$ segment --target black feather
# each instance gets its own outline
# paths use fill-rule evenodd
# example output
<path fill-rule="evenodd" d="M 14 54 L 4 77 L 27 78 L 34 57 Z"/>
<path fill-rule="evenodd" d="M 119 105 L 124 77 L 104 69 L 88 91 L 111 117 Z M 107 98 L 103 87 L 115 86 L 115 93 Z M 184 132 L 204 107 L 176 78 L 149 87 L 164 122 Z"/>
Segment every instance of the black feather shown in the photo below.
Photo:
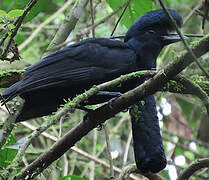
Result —
<path fill-rule="evenodd" d="M 166 34 L 171 31 L 175 30 L 173 26 L 171 24 L 168 17 L 167 16 L 162 9 L 157 10 L 151 11 L 150 11 L 139 18 L 131 27 L 126 33 L 125 42 L 129 40 L 130 38 L 135 37 L 146 31 L 150 29 L 150 30 L 154 29 L 159 31 L 158 32 L 162 34 Z M 179 27 L 181 27 L 183 23 L 182 17 L 181 16 L 177 11 L 172 9 L 168 9 L 169 14 L 173 17 Z"/>

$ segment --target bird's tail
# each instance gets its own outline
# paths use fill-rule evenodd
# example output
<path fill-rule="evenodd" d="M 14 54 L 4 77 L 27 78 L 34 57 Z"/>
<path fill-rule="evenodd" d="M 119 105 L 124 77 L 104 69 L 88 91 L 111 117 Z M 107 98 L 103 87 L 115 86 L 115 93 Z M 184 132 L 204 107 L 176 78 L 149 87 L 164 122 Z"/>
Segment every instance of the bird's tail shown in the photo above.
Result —
<path fill-rule="evenodd" d="M 147 97 L 142 101 L 132 107 L 130 111 L 132 126 L 133 140 L 135 157 L 137 168 L 141 170 L 142 172 L 146 173 L 150 172 L 154 173 L 158 172 L 163 169 L 164 169 L 167 163 L 163 147 L 162 140 L 160 132 L 158 116 L 157 117 L 156 103 L 153 95 Z"/>

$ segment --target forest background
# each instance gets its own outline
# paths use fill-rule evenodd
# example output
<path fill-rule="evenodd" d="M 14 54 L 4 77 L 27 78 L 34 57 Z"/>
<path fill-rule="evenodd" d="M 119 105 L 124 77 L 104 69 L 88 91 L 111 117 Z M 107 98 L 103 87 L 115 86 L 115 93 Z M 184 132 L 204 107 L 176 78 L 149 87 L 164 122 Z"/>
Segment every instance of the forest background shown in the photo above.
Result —
<path fill-rule="evenodd" d="M 104 37 L 109 38 L 114 30 L 113 36 L 124 36 L 127 30 L 140 16 L 149 11 L 161 8 L 159 1 L 145 0 L 60 0 L 0 0 L 0 92 L 21 78 L 20 74 L 28 67 L 41 59 L 52 51 L 59 49 L 69 44 L 77 42 L 90 37 Z M 184 93 L 177 81 L 170 81 L 170 87 L 175 86 L 169 90 L 168 84 L 165 88 L 165 91 L 156 93 L 157 106 L 164 146 L 168 163 L 167 168 L 160 173 L 162 179 L 180 179 L 184 170 L 191 170 L 191 163 L 196 162 L 197 172 L 190 171 L 193 179 L 209 179 L 208 163 L 209 149 L 209 118 L 206 111 L 208 103 L 209 85 L 207 73 L 203 72 L 196 63 L 192 63 L 183 70 L 180 74 L 200 89 L 195 92 Z M 120 112 L 105 123 L 105 127 L 100 130 L 94 129 L 83 138 L 70 150 L 56 160 L 47 168 L 40 171 L 36 169 L 35 173 L 38 179 L 57 179 L 61 180 L 69 178 L 73 180 L 80 180 L 84 179 L 97 180 L 109 179 L 114 170 L 114 177 L 123 176 L 127 173 L 123 168 L 135 163 L 132 142 L 131 122 L 128 112 Z M 5 106 L 0 106 L 0 120 L 1 124 L 0 139 L 4 139 L 6 130 L 10 134 L 5 144 L 0 151 L 0 176 L 12 178 L 22 172 L 23 168 L 35 160 L 81 121 L 85 113 L 79 109 L 72 113 L 67 112 L 64 117 L 52 125 L 47 124 L 51 117 L 45 117 L 17 124 L 9 129 L 2 123 L 10 117 Z M 184 22 L 182 30 L 185 34 L 201 34 L 208 40 L 209 19 L 208 14 L 209 4 L 207 0 L 163 0 L 164 5 L 168 8 L 176 9 L 182 15 Z M 157 61 L 158 69 L 164 68 L 170 62 L 178 58 L 187 51 L 182 42 L 164 48 Z M 205 53 L 198 60 L 205 71 L 209 73 L 209 53 Z M 22 103 L 19 97 L 7 104 L 12 113 Z M 109 149 L 114 167 L 110 168 L 106 144 L 105 130 L 108 135 Z M 187 41 L 191 48 L 198 44 L 201 38 L 191 38 Z M 145 179 L 143 175 L 137 173 L 129 175 L 131 179 Z M 27 148 L 22 146 L 27 141 Z M 46 123 L 47 126 L 40 135 Z M 203 160 L 197 162 L 199 158 Z"/>

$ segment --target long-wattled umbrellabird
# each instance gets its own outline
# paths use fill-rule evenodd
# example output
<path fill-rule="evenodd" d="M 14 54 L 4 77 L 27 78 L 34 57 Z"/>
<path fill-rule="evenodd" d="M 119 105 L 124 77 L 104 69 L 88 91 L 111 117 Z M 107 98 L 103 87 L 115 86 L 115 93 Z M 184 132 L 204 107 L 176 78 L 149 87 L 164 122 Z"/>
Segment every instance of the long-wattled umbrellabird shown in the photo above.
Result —
<path fill-rule="evenodd" d="M 47 56 L 37 63 L 28 68 L 22 75 L 23 79 L 13 85 L 3 92 L 4 104 L 18 95 L 25 100 L 24 104 L 16 120 L 18 122 L 50 114 L 55 111 L 62 104 L 64 104 L 64 99 L 72 98 L 95 85 L 111 80 L 118 77 L 123 74 L 141 70 L 148 70 L 156 68 L 156 59 L 164 46 L 175 42 L 180 41 L 180 37 L 171 33 L 174 29 L 163 10 L 155 10 L 145 14 L 136 21 L 131 27 L 126 34 L 124 42 L 117 40 L 113 40 L 106 38 L 90 38 L 66 47 Z M 135 155 L 137 167 L 144 172 L 157 172 L 164 168 L 166 164 L 166 159 L 164 153 L 159 127 L 158 120 L 156 113 L 156 105 L 153 95 L 144 99 L 145 104 L 140 103 L 135 106 L 140 112 L 138 119 L 134 114 L 134 109 L 131 110 L 131 114 L 133 133 Z M 93 96 L 89 99 L 88 104 L 96 104 L 104 102 L 112 98 L 108 95 L 98 94 Z M 116 88 L 116 91 L 123 93 L 135 87 L 145 80 L 141 80 L 136 83 L 125 83 L 125 85 Z M 168 9 L 169 13 L 174 19 L 179 27 L 182 27 L 182 18 L 176 10 Z"/>

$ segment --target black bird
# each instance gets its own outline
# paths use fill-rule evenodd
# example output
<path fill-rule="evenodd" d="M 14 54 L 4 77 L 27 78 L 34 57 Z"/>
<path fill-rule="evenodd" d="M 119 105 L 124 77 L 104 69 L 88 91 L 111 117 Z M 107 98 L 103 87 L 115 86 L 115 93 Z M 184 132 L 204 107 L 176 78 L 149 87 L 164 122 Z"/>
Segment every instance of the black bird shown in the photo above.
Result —
<path fill-rule="evenodd" d="M 171 43 L 179 41 L 180 39 L 178 35 L 171 35 L 168 33 L 174 30 L 168 19 L 162 10 L 156 10 L 147 13 L 137 20 L 128 31 L 125 38 L 125 42 L 103 38 L 90 38 L 66 47 L 47 56 L 37 63 L 28 68 L 25 73 L 22 74 L 23 79 L 13 85 L 3 92 L 2 97 L 6 100 L 2 103 L 5 103 L 17 96 L 19 96 L 25 100 L 24 105 L 16 121 L 17 122 L 24 121 L 33 118 L 44 116 L 56 111 L 59 106 L 64 103 L 64 99 L 72 98 L 88 89 L 94 85 L 102 83 L 113 79 L 121 75 L 135 71 L 156 68 L 156 59 L 163 47 Z M 169 12 L 175 20 L 179 27 L 182 25 L 182 19 L 177 11 L 169 9 Z M 105 100 L 102 98 L 97 98 L 95 95 L 95 100 L 91 101 L 94 104 Z M 131 88 L 127 87 L 119 89 L 122 92 Z"/>
<path fill-rule="evenodd" d="M 33 118 L 44 116 L 56 111 L 59 106 L 64 103 L 64 99 L 72 98 L 95 85 L 111 80 L 121 75 L 140 70 L 156 69 L 156 60 L 163 47 L 174 42 L 180 41 L 180 36 L 171 34 L 174 29 L 163 10 L 155 10 L 145 14 L 136 21 L 131 27 L 126 34 L 124 42 L 116 40 L 112 40 L 105 38 L 90 38 L 64 48 L 49 55 L 29 68 L 22 75 L 23 79 L 5 90 L 2 95 L 5 103 L 17 96 L 19 96 L 25 100 L 25 102 L 15 122 L 24 121 Z M 164 168 L 166 164 L 166 159 L 163 150 L 158 121 L 155 101 L 153 96 L 149 96 L 144 99 L 145 104 L 139 103 L 130 111 L 132 122 L 135 156 L 137 167 L 144 172 L 157 172 Z M 135 87 L 144 81 L 143 79 L 139 81 L 133 81 L 111 90 L 123 93 Z M 108 100 L 112 97 L 101 93 L 90 98 L 87 104 L 97 104 Z M 180 28 L 182 25 L 182 18 L 176 10 L 167 9 Z M 136 112 L 142 112 L 139 114 Z"/>

